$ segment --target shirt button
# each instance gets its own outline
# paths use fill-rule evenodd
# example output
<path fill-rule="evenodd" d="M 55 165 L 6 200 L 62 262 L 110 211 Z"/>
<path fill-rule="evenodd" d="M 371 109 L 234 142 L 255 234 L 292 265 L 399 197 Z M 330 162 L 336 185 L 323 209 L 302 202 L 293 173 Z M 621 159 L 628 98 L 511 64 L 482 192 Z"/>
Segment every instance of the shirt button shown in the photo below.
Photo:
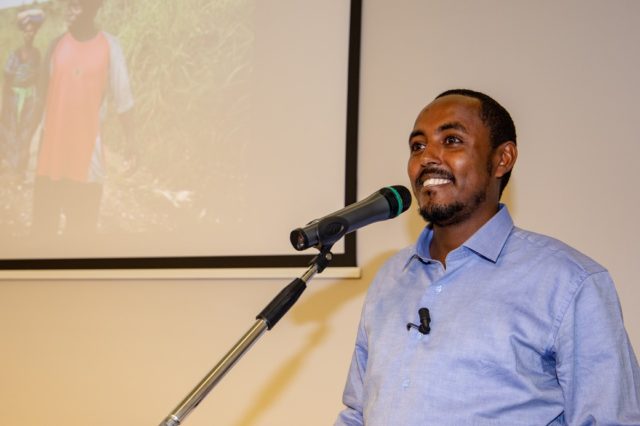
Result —
<path fill-rule="evenodd" d="M 410 379 L 405 379 L 402 383 L 402 387 L 405 389 L 409 387 L 411 383 Z"/>
<path fill-rule="evenodd" d="M 437 293 L 441 293 L 442 289 L 442 285 L 439 285 L 435 287 L 435 292 Z"/>

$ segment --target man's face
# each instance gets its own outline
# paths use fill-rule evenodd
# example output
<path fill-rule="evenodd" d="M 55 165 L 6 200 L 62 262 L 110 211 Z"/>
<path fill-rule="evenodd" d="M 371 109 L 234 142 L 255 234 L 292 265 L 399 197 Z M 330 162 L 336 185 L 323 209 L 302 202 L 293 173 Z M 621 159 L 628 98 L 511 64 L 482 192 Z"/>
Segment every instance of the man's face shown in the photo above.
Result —
<path fill-rule="evenodd" d="M 72 26 L 77 19 L 82 15 L 82 7 L 79 0 L 69 0 L 67 3 L 67 7 L 65 16 L 68 26 Z"/>
<path fill-rule="evenodd" d="M 410 154 L 408 165 L 408 174 L 423 217 L 434 225 L 445 226 L 460 223 L 479 214 L 484 217 L 489 217 L 495 213 L 499 196 L 499 179 L 492 176 L 493 151 L 490 142 L 490 132 L 480 118 L 481 103 L 477 99 L 459 95 L 450 95 L 435 100 L 424 109 L 417 118 L 409 140 Z"/>
<path fill-rule="evenodd" d="M 91 4 L 80 0 L 68 0 L 67 5 L 66 18 L 68 27 L 71 27 L 75 25 L 90 23 L 94 20 L 98 10 L 97 6 Z"/>

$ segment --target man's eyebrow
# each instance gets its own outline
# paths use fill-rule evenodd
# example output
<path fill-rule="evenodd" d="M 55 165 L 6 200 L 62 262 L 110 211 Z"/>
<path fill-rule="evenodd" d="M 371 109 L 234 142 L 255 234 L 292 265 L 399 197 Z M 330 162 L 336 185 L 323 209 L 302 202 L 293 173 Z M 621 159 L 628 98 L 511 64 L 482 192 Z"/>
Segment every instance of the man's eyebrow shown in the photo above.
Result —
<path fill-rule="evenodd" d="M 421 130 L 415 130 L 411 132 L 409 139 L 410 140 L 417 136 L 424 136 L 424 132 Z"/>
<path fill-rule="evenodd" d="M 457 130 L 465 133 L 469 133 L 467 129 L 462 123 L 455 121 L 457 122 L 450 122 L 443 124 L 437 128 L 437 134 L 447 130 Z M 411 132 L 409 139 L 410 140 L 418 136 L 425 136 L 424 131 L 418 129 Z"/>
<path fill-rule="evenodd" d="M 442 125 L 438 127 L 437 132 L 442 132 L 448 130 L 456 130 L 461 131 L 465 133 L 468 133 L 467 129 L 462 123 L 458 122 L 450 122 Z"/>

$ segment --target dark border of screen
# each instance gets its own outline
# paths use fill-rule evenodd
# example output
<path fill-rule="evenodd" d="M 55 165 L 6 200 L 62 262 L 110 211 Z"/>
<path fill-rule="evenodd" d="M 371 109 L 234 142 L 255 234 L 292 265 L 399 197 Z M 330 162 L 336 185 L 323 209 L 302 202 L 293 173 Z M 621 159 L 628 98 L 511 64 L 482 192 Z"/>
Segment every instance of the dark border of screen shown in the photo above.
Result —
<path fill-rule="evenodd" d="M 308 254 L 241 256 L 146 257 L 74 258 L 39 259 L 0 259 L 0 270 L 19 270 L 114 269 L 183 269 L 216 268 L 271 268 L 306 267 L 317 253 L 312 252 Z M 362 0 L 351 0 L 350 9 L 347 102 L 345 176 L 345 206 L 356 202 L 357 192 L 357 154 L 359 103 L 359 86 L 362 12 Z M 356 246 L 356 232 L 345 235 L 344 253 L 334 254 L 331 264 L 332 267 L 357 267 Z"/>

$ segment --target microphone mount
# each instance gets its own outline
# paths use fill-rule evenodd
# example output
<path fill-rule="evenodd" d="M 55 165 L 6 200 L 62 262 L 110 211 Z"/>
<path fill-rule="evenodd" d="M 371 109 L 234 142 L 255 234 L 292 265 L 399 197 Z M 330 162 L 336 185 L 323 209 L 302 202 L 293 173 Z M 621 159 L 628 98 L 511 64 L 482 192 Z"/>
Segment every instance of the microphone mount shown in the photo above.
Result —
<path fill-rule="evenodd" d="M 420 325 L 412 323 L 407 323 L 407 330 L 414 328 L 418 330 L 421 334 L 425 335 L 429 334 L 431 329 L 430 326 L 430 320 L 431 322 L 430 314 L 428 309 L 423 307 L 424 308 L 420 308 L 418 312 L 420 320 Z"/>

